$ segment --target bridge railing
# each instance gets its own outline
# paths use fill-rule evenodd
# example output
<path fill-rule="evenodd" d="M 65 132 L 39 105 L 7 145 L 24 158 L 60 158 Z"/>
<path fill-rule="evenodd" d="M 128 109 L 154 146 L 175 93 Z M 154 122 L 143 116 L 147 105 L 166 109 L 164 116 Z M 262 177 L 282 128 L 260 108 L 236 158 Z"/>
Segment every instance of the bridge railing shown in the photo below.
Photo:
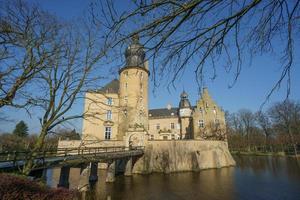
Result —
<path fill-rule="evenodd" d="M 121 146 L 114 146 L 110 147 L 88 147 L 70 148 L 46 149 L 42 151 L 37 152 L 27 151 L 15 151 L 7 152 L 9 151 L 0 152 L 0 162 L 14 162 L 14 163 L 21 160 L 27 160 L 31 157 L 34 157 L 34 159 L 42 159 L 56 157 L 64 157 L 72 155 L 96 155 L 102 153 L 112 153 L 128 151 L 142 150 L 145 148 L 142 146 L 129 147 Z"/>

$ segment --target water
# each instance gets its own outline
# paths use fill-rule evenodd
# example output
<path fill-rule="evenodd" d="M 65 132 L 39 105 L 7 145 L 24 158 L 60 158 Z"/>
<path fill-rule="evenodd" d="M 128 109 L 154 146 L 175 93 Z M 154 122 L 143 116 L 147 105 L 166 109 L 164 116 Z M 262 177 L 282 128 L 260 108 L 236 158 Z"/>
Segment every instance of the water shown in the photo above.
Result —
<path fill-rule="evenodd" d="M 131 177 L 117 176 L 115 183 L 105 183 L 105 170 L 99 170 L 98 174 L 100 180 L 86 194 L 86 199 L 137 200 L 196 200 L 200 199 L 203 200 L 207 199 L 211 200 L 224 199 L 262 200 L 291 199 L 300 200 L 300 168 L 295 159 L 284 157 L 274 157 L 234 156 L 238 166 L 233 167 L 218 169 L 205 170 L 198 173 L 192 172 L 165 174 L 137 175 Z M 79 183 L 79 169 L 71 169 L 70 180 L 70 188 L 76 188 Z M 53 169 L 48 174 L 49 179 L 48 184 L 55 186 L 58 180 L 59 169 Z"/>

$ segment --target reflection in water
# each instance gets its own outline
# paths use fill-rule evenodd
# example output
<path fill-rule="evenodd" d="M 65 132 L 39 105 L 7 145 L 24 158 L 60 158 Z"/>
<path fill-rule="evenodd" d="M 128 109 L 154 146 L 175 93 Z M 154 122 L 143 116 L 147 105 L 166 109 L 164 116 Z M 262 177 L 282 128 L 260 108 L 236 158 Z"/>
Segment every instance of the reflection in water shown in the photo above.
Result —
<path fill-rule="evenodd" d="M 117 176 L 115 183 L 105 183 L 106 172 L 103 170 L 98 170 L 99 181 L 93 185 L 90 186 L 90 190 L 86 192 L 85 199 L 138 200 L 149 200 L 164 199 L 171 200 L 222 199 L 296 199 L 300 199 L 300 169 L 295 159 L 283 157 L 262 157 L 240 156 L 235 158 L 238 166 L 227 168 L 207 170 L 199 172 L 191 172 L 167 174 L 135 175 L 131 177 Z M 80 176 L 80 169 L 73 168 L 70 173 L 70 188 L 77 188 L 78 184 L 81 184 Z M 48 184 L 55 187 L 58 182 L 60 169 L 52 169 L 49 177 L 53 177 L 48 180 Z M 82 179 L 87 177 L 81 177 Z"/>

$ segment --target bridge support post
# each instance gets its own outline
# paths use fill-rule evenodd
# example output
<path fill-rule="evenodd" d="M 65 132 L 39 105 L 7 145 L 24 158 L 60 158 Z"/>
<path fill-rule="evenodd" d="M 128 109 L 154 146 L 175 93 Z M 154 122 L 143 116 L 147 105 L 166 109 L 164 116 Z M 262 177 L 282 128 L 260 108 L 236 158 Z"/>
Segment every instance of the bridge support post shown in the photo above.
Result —
<path fill-rule="evenodd" d="M 69 179 L 70 167 L 68 166 L 63 166 L 61 169 L 60 175 L 59 182 L 57 186 L 58 187 L 59 187 L 69 188 Z"/>
<path fill-rule="evenodd" d="M 96 162 L 91 162 L 90 165 L 90 170 L 89 181 L 92 182 L 96 182 L 98 179 L 97 170 L 98 172 L 98 163 Z"/>
<path fill-rule="evenodd" d="M 114 160 L 113 162 L 108 163 L 107 174 L 106 178 L 106 182 L 114 182 L 115 180 L 115 169 L 116 165 Z"/>
<path fill-rule="evenodd" d="M 42 169 L 41 179 L 45 184 L 47 181 L 47 168 L 43 168 L 45 169 Z"/>
<path fill-rule="evenodd" d="M 127 160 L 126 164 L 125 171 L 124 175 L 127 176 L 132 176 L 132 157 L 131 157 Z"/>

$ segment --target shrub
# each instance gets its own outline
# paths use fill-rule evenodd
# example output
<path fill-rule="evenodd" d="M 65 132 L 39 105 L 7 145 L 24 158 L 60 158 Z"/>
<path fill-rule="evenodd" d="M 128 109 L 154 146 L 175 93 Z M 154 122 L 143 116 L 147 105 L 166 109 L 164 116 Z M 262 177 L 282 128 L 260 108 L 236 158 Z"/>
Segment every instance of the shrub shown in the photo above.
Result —
<path fill-rule="evenodd" d="M 38 200 L 49 200 L 47 199 L 56 200 L 65 200 L 76 199 L 77 195 L 76 191 L 60 188 L 57 189 L 48 187 L 43 184 L 36 181 L 30 180 L 25 177 L 9 174 L 0 173 L 0 200 L 32 200 L 30 199 Z"/>

